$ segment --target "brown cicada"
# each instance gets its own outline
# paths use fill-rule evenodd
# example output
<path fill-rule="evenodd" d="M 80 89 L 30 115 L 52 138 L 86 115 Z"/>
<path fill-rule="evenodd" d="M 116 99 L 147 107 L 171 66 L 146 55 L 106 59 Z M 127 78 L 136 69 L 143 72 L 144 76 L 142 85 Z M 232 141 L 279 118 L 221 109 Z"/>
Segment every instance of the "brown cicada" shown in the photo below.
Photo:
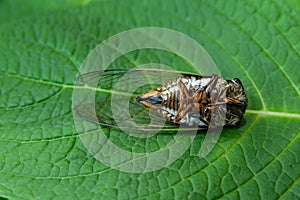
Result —
<path fill-rule="evenodd" d="M 113 69 L 102 71 L 92 72 L 79 76 L 78 80 L 83 83 L 95 77 L 101 77 L 99 85 L 105 85 L 104 89 L 99 90 L 109 93 L 110 89 L 113 88 L 115 82 L 127 72 L 132 72 L 131 76 L 122 81 L 122 89 L 114 88 L 112 93 L 126 94 L 126 87 L 131 85 L 138 84 L 139 81 L 151 80 L 161 76 L 163 81 L 156 87 L 151 86 L 143 92 L 137 90 L 132 94 L 127 94 L 132 96 L 129 103 L 136 112 L 136 114 L 132 114 L 133 118 L 142 123 L 145 119 L 146 114 L 140 114 L 143 112 L 142 108 L 138 106 L 137 102 L 155 111 L 160 116 L 164 118 L 169 122 L 164 126 L 177 128 L 173 125 L 180 124 L 191 127 L 193 126 L 211 128 L 223 126 L 237 126 L 241 122 L 247 106 L 247 100 L 243 86 L 241 82 L 238 78 L 227 80 L 216 75 L 208 76 L 203 76 L 191 73 L 175 72 L 156 69 Z M 88 108 L 86 113 L 80 113 L 82 117 L 100 124 L 110 126 L 117 126 L 114 122 L 113 116 L 110 112 L 110 98 L 108 94 L 108 97 L 99 101 L 96 99 L 96 106 L 100 107 L 97 113 L 97 120 L 90 118 Z M 127 119 L 124 116 L 124 123 Z M 150 78 L 146 77 L 150 74 Z"/>
<path fill-rule="evenodd" d="M 215 127 L 227 125 L 232 126 L 237 126 L 241 121 L 247 106 L 247 99 L 241 82 L 237 77 L 232 80 L 226 80 L 215 75 L 209 76 L 204 76 L 188 74 L 184 74 L 183 76 L 169 81 L 156 88 L 136 97 L 136 101 L 149 108 L 154 109 L 169 121 L 178 124 L 185 124 L 189 126 L 194 126 L 194 125 L 210 127 Z"/>

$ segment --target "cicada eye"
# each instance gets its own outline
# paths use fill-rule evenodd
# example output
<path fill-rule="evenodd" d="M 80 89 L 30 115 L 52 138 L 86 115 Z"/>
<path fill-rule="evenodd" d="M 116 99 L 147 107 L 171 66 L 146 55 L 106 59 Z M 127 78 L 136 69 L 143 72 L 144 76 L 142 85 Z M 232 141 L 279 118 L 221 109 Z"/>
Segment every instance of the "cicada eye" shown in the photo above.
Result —
<path fill-rule="evenodd" d="M 237 84 L 240 84 L 241 86 L 241 82 L 240 79 L 236 78 L 234 78 L 233 81 L 234 82 Z"/>

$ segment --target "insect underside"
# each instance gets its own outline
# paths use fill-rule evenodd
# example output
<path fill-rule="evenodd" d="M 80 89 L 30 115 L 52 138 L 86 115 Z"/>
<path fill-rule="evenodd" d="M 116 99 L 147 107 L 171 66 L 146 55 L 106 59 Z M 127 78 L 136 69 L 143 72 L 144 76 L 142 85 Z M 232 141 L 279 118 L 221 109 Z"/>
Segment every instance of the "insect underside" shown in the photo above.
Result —
<path fill-rule="evenodd" d="M 169 121 L 178 124 L 183 124 L 189 126 L 194 126 L 209 127 L 213 128 L 227 125 L 232 126 L 237 126 L 241 121 L 247 106 L 247 100 L 242 83 L 239 79 L 227 80 L 216 75 L 211 76 L 186 75 L 170 80 L 164 83 L 157 88 L 149 91 L 136 97 L 135 100 L 147 107 L 156 111 Z"/>

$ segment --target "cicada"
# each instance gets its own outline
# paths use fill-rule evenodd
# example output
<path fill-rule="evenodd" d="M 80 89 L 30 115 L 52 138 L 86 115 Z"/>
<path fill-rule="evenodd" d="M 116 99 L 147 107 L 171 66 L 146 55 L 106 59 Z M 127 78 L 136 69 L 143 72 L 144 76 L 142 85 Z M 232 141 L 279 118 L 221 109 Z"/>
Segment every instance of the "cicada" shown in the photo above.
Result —
<path fill-rule="evenodd" d="M 192 73 L 167 71 L 155 69 L 138 69 L 134 70 L 126 69 L 114 69 L 110 70 L 93 72 L 81 75 L 78 79 L 83 79 L 90 78 L 94 76 L 101 76 L 101 82 L 113 82 L 129 71 L 135 73 L 132 77 L 132 81 L 124 84 L 125 86 L 129 84 L 134 84 L 139 80 L 143 80 L 140 74 L 151 74 L 155 77 L 158 76 L 172 75 L 171 78 L 154 88 L 140 94 L 133 94 L 133 102 L 129 102 L 135 106 L 142 105 L 154 111 L 169 122 L 168 125 L 184 125 L 189 127 L 196 126 L 207 128 L 212 128 L 224 126 L 236 126 L 240 124 L 248 104 L 247 98 L 241 81 L 237 78 L 231 80 L 227 80 L 216 75 L 204 76 Z M 97 118 L 97 123 L 110 126 L 116 126 L 112 116 L 102 109 Z M 81 115 L 85 118 L 88 119 L 88 115 Z M 139 116 L 138 119 L 143 120 L 143 117 Z"/>
<path fill-rule="evenodd" d="M 230 80 L 226 80 L 217 76 L 218 75 L 207 76 L 184 74 L 183 76 L 169 81 L 156 88 L 136 97 L 136 101 L 151 109 L 154 109 L 169 121 L 178 124 L 185 124 L 189 126 L 194 126 L 194 125 L 210 127 L 216 127 L 228 125 L 231 126 L 236 126 L 240 124 L 247 106 L 247 100 L 243 86 L 240 80 L 237 78 Z"/>

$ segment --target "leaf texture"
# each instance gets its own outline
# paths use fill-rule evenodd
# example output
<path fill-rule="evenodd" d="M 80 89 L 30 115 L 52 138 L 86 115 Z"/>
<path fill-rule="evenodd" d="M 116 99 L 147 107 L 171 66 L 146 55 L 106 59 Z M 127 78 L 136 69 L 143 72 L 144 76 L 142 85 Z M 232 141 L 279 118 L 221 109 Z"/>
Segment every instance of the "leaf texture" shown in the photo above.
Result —
<path fill-rule="evenodd" d="M 79 199 L 205 199 L 223 198 L 228 199 L 276 199 L 280 197 L 284 199 L 300 199 L 300 193 L 300 136 L 300 42 L 299 38 L 300 26 L 299 4 L 295 1 L 260 1 L 256 0 L 220 1 L 87 1 L 27 1 L 26 6 L 19 6 L 20 0 L 0 1 L 0 196 L 4 198 L 21 199 Z M 249 102 L 244 124 L 237 129 L 225 128 L 217 144 L 207 157 L 200 159 L 197 154 L 206 135 L 202 133 L 197 134 L 190 148 L 176 161 L 163 169 L 146 173 L 126 173 L 111 168 L 96 160 L 82 144 L 74 125 L 72 111 L 72 93 L 75 79 L 81 64 L 90 51 L 99 43 L 113 35 L 137 27 L 164 27 L 184 33 L 194 39 L 204 47 L 216 63 L 222 76 L 228 79 L 239 77 L 243 82 Z M 164 63 L 182 71 L 193 72 L 194 68 L 176 56 L 160 50 L 145 49 L 128 53 L 115 61 L 111 67 L 133 67 L 146 63 Z M 148 140 L 135 138 L 127 135 L 118 129 L 106 129 L 106 133 L 114 144 L 129 151 L 140 152 L 150 152 L 158 150 L 172 139 L 172 134 L 159 134 Z"/>

